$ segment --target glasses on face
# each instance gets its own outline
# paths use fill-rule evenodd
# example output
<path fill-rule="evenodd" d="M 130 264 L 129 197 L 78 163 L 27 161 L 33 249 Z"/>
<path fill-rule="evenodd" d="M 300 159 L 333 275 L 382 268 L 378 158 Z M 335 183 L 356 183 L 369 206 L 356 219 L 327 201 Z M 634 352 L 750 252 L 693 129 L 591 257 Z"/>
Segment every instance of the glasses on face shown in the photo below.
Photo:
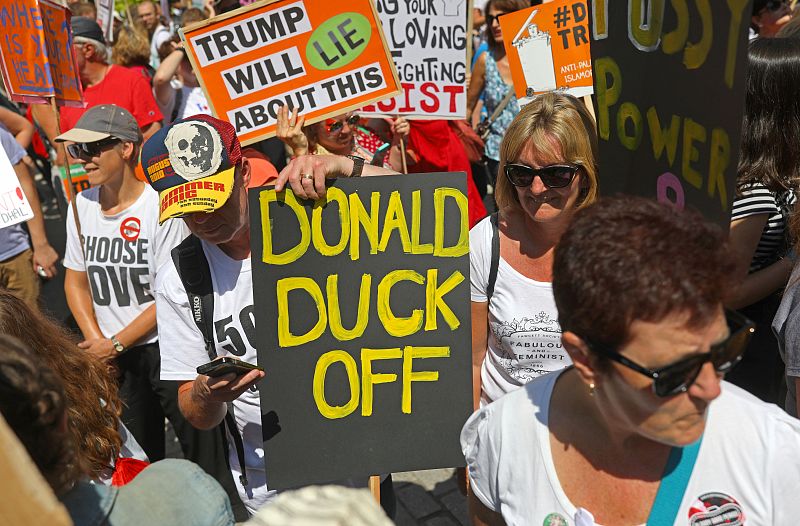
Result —
<path fill-rule="evenodd" d="M 89 160 L 100 155 L 104 151 L 110 147 L 122 141 L 114 137 L 108 137 L 108 138 L 97 141 L 86 143 L 74 143 L 67 146 L 68 153 L 74 158 L 78 159 Z"/>
<path fill-rule="evenodd" d="M 711 346 L 709 352 L 691 356 L 661 368 L 653 370 L 642 366 L 609 348 L 586 342 L 590 349 L 600 355 L 605 357 L 654 380 L 653 385 L 653 392 L 660 397 L 668 397 L 686 391 L 696 380 L 705 362 L 711 362 L 716 372 L 724 374 L 730 371 L 741 359 L 744 351 L 755 329 L 755 323 L 737 312 L 726 310 L 726 319 L 729 329 L 729 336 L 723 341 Z"/>
<path fill-rule="evenodd" d="M 360 120 L 360 115 L 355 114 L 342 120 L 328 119 L 324 122 L 326 132 L 330 135 L 334 135 L 339 133 L 343 128 L 346 122 L 351 128 L 356 126 Z"/>
<path fill-rule="evenodd" d="M 769 0 L 765 5 L 758 13 L 761 14 L 767 11 L 774 13 L 779 11 L 783 9 L 787 2 L 786 0 Z"/>
<path fill-rule="evenodd" d="M 499 17 L 504 15 L 508 13 L 500 13 L 496 14 L 488 14 L 485 16 L 486 26 L 491 27 L 495 21 L 497 21 L 499 25 Z"/>
<path fill-rule="evenodd" d="M 521 187 L 527 187 L 531 185 L 535 177 L 538 176 L 546 187 L 551 188 L 564 188 L 570 184 L 578 171 L 580 167 L 576 165 L 566 164 L 556 164 L 536 169 L 523 164 L 512 163 L 505 165 L 504 170 L 507 178 L 514 186 Z"/>

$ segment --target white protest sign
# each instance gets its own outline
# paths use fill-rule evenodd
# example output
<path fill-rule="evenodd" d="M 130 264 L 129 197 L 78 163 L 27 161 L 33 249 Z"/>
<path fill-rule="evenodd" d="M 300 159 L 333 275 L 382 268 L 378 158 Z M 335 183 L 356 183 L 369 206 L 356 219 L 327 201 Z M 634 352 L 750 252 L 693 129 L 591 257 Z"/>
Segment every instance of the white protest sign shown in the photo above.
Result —
<path fill-rule="evenodd" d="M 33 218 L 33 212 L 22 189 L 13 167 L 4 149 L 0 147 L 0 228 L 11 226 L 29 220 Z"/>
<path fill-rule="evenodd" d="M 97 14 L 97 23 L 101 28 L 107 42 L 113 42 L 113 24 L 114 4 L 114 0 L 96 0 Z"/>
<path fill-rule="evenodd" d="M 466 0 L 375 0 L 389 48 L 391 52 L 403 90 L 402 95 L 363 107 L 362 113 L 376 115 L 399 115 L 416 118 L 449 119 L 465 119 L 467 111 L 466 84 L 467 63 L 467 16 L 472 4 Z"/>

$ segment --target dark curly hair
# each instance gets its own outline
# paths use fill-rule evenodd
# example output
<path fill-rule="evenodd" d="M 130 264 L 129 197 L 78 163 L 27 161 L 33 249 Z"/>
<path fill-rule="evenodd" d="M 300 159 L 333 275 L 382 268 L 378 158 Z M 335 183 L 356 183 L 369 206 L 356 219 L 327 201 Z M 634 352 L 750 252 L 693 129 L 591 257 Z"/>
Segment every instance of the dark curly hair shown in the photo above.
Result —
<path fill-rule="evenodd" d="M 56 373 L 41 363 L 37 356 L 19 341 L 9 336 L 0 334 L 0 411 L 21 442 L 36 465 L 55 493 L 59 495 L 69 490 L 82 475 L 74 454 L 75 450 L 71 434 L 62 427 L 67 405 L 62 383 Z"/>
<path fill-rule="evenodd" d="M 78 448 L 76 452 L 76 461 L 82 472 L 89 478 L 97 478 L 110 467 L 119 454 L 122 443 L 118 429 L 121 406 L 117 386 L 104 365 L 77 347 L 77 342 L 65 329 L 39 312 L 34 310 L 11 292 L 0 290 L 0 334 L 6 334 L 24 341 L 36 356 L 37 362 L 52 369 L 63 381 L 68 403 L 68 430 Z"/>
<path fill-rule="evenodd" d="M 695 210 L 682 210 L 647 198 L 631 196 L 604 197 L 594 204 L 577 212 L 571 224 L 555 249 L 553 269 L 553 289 L 562 329 L 576 334 L 586 340 L 615 348 L 627 343 L 629 327 L 634 320 L 657 322 L 672 314 L 690 313 L 689 328 L 699 328 L 708 325 L 717 313 L 731 287 L 735 264 L 727 238 L 720 227 L 708 222 Z"/>

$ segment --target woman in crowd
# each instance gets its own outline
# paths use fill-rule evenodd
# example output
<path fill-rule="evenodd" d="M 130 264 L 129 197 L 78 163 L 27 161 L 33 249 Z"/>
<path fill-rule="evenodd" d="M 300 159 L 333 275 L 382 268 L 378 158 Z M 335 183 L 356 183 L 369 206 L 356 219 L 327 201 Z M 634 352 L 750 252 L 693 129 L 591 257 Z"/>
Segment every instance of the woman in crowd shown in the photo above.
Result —
<path fill-rule="evenodd" d="M 169 41 L 164 43 L 159 49 L 160 64 L 153 77 L 153 90 L 155 99 L 164 118 L 165 125 L 177 120 L 199 114 L 211 115 L 211 111 L 206 97 L 201 87 L 184 48 L 178 37 L 174 37 Z"/>
<path fill-rule="evenodd" d="M 473 68 L 467 94 L 468 115 L 472 115 L 482 93 L 484 107 L 491 122 L 487 122 L 489 135 L 485 142 L 485 154 L 487 159 L 490 179 L 489 184 L 494 185 L 497 177 L 500 160 L 500 144 L 510 123 L 519 112 L 520 108 L 513 93 L 514 89 L 508 60 L 503 43 L 503 36 L 498 17 L 508 13 L 528 8 L 530 4 L 529 0 L 489 0 L 486 6 L 486 18 L 488 51 L 480 55 Z M 501 111 L 492 121 L 491 117 L 500 106 Z"/>
<path fill-rule="evenodd" d="M 65 395 L 69 406 L 67 412 L 67 431 L 76 446 L 75 458 L 81 473 L 88 478 L 109 484 L 118 458 L 148 459 L 139 446 L 120 421 L 121 405 L 116 385 L 108 369 L 101 363 L 77 347 L 77 341 L 64 329 L 37 311 L 32 309 L 14 294 L 0 290 L 0 333 L 15 337 L 25 342 L 33 352 L 39 364 L 51 368 L 64 383 Z"/>
<path fill-rule="evenodd" d="M 794 524 L 800 511 L 796 488 L 800 475 L 800 445 L 800 421 L 719 379 L 740 357 L 753 326 L 745 317 L 723 309 L 723 302 L 732 285 L 732 255 L 723 232 L 699 215 L 639 196 L 608 197 L 578 212 L 556 249 L 552 284 L 565 346 L 575 366 L 541 377 L 475 413 L 466 423 L 460 440 L 469 468 L 473 524 L 615 524 L 746 524 L 775 524 Z"/>
<path fill-rule="evenodd" d="M 119 31 L 112 49 L 112 63 L 138 71 L 149 80 L 152 79 L 154 72 L 149 63 L 150 59 L 150 43 L 147 35 L 140 30 L 130 26 L 123 26 Z"/>
<path fill-rule="evenodd" d="M 775 37 L 782 27 L 790 21 L 792 16 L 792 12 L 789 0 L 754 0 L 753 4 L 751 20 L 751 27 L 758 37 L 767 38 Z"/>
<path fill-rule="evenodd" d="M 568 95 L 546 94 L 528 104 L 509 126 L 500 149 L 500 167 L 496 195 L 499 212 L 476 225 L 470 232 L 473 387 L 476 407 L 492 401 L 544 373 L 563 369 L 571 363 L 560 342 L 561 332 L 552 293 L 553 250 L 577 210 L 593 202 L 597 194 L 597 138 L 593 119 L 582 102 Z"/>
<path fill-rule="evenodd" d="M 296 110 L 290 111 L 286 105 L 279 110 L 277 126 L 277 135 L 289 148 L 293 157 L 308 154 L 318 154 L 355 155 L 371 162 L 399 171 L 402 165 L 400 146 L 401 139 L 407 136 L 410 130 L 409 122 L 403 116 L 393 120 L 391 124 L 391 141 L 386 143 L 372 130 L 362 125 L 359 115 L 353 112 L 326 119 L 315 124 L 304 126 L 304 116 L 298 116 Z M 384 150 L 385 144 L 389 145 L 388 152 Z"/>
<path fill-rule="evenodd" d="M 729 380 L 766 401 L 779 403 L 784 369 L 778 353 L 777 343 L 770 327 L 780 301 L 780 295 L 793 268 L 793 253 L 788 250 L 786 225 L 796 198 L 796 191 L 800 177 L 800 102 L 796 94 L 800 91 L 800 40 L 782 39 L 758 39 L 750 43 L 745 105 L 737 183 L 737 194 L 733 205 L 730 235 L 737 259 L 737 275 L 742 284 L 727 302 L 727 306 L 738 309 L 757 323 L 757 331 L 741 363 L 729 376 Z"/>
<path fill-rule="evenodd" d="M 70 405 L 69 397 L 65 395 L 65 381 L 24 344 L 4 334 L 0 334 L 0 412 L 17 436 L 36 466 L 69 513 L 75 525 L 138 524 L 175 524 L 201 526 L 232 526 L 234 522 L 229 500 L 219 484 L 196 465 L 184 460 L 169 459 L 150 466 L 128 485 L 115 489 L 88 482 L 80 460 L 80 444 L 68 428 Z M 81 385 L 86 386 L 87 381 L 83 378 Z"/>

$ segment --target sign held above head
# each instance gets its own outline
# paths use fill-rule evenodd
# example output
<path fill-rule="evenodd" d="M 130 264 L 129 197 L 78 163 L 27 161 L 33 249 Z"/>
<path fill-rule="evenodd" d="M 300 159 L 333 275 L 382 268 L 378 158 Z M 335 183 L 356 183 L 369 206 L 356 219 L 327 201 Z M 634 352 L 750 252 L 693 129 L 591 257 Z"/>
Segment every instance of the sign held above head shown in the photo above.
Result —
<path fill-rule="evenodd" d="M 243 145 L 275 135 L 279 108 L 286 105 L 291 109 L 297 108 L 308 124 L 350 111 L 373 101 L 393 96 L 399 92 L 400 84 L 385 42 L 375 8 L 370 0 L 354 0 L 347 3 L 345 13 L 338 3 L 297 0 L 277 0 L 256 3 L 180 31 L 189 56 L 215 116 L 232 124 Z"/>

